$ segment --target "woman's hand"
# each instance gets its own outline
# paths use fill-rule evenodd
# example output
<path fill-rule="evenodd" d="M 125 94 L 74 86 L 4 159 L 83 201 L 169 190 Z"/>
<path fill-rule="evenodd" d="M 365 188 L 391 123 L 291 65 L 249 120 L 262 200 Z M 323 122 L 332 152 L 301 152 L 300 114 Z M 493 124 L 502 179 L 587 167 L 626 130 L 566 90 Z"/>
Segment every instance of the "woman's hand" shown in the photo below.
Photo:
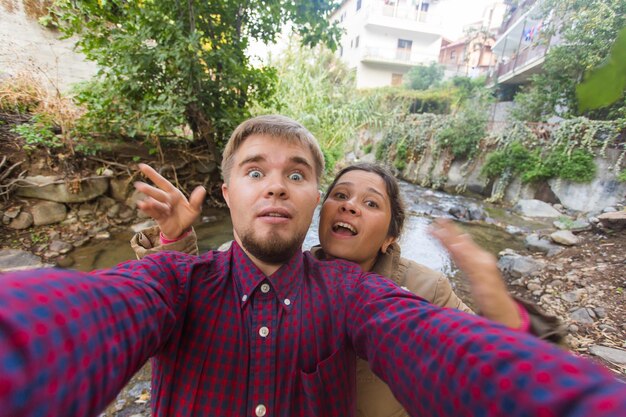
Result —
<path fill-rule="evenodd" d="M 466 234 L 449 220 L 443 219 L 436 219 L 431 230 L 431 234 L 438 239 L 450 254 L 453 261 L 469 280 L 472 294 L 475 302 L 481 314 L 488 319 L 499 322 L 513 328 L 519 328 L 522 322 L 517 304 L 509 294 L 498 267 L 496 258 L 490 253 L 480 247 Z"/>
<path fill-rule="evenodd" d="M 203 201 L 206 195 L 206 190 L 201 186 L 194 189 L 188 200 L 180 190 L 149 166 L 145 164 L 139 164 L 140 171 L 156 185 L 154 187 L 143 182 L 135 182 L 134 185 L 137 190 L 145 194 L 147 198 L 137 203 L 137 207 L 154 219 L 157 223 L 164 237 L 168 239 L 176 239 L 186 231 L 200 215 Z"/>

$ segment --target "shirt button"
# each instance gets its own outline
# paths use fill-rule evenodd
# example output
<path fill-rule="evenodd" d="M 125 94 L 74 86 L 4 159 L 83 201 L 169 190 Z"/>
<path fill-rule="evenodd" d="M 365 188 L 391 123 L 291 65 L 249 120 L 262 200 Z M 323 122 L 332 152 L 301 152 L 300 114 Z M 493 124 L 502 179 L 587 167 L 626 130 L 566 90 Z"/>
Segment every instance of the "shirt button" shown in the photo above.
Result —
<path fill-rule="evenodd" d="M 267 337 L 269 333 L 269 329 L 266 327 L 264 326 L 259 329 L 259 335 L 264 338 Z"/>
<path fill-rule="evenodd" d="M 266 407 L 262 404 L 260 404 L 255 408 L 255 412 L 256 416 L 261 417 L 265 416 L 267 411 Z"/>
<path fill-rule="evenodd" d="M 264 293 L 268 293 L 270 290 L 270 285 L 266 283 L 263 283 L 261 286 L 261 291 Z"/>
<path fill-rule="evenodd" d="M 245 302 L 247 300 L 248 296 L 247 295 L 243 295 L 242 300 L 242 302 Z"/>
<path fill-rule="evenodd" d="M 285 305 L 289 306 L 291 303 L 290 299 L 285 299 L 284 302 Z"/>

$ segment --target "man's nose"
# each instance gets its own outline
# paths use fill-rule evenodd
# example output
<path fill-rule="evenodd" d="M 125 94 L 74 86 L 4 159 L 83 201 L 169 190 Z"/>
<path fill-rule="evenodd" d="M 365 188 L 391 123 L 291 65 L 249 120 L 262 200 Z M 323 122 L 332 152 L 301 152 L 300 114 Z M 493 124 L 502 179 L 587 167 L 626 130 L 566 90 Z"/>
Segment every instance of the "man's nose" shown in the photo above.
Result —
<path fill-rule="evenodd" d="M 270 178 L 266 188 L 265 193 L 267 197 L 287 198 L 288 194 L 288 191 L 283 178 Z"/>

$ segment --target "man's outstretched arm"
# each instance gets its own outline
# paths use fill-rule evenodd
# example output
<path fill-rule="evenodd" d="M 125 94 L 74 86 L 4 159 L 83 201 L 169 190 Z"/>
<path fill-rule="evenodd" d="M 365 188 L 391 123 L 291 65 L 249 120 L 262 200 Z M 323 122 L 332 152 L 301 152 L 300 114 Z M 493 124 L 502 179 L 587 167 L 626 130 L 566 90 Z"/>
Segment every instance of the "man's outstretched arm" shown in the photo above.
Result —
<path fill-rule="evenodd" d="M 128 380 L 167 340 L 182 313 L 187 285 L 186 262 L 178 262 L 171 252 L 141 261 L 125 263 L 111 270 L 99 271 L 90 274 L 60 270 L 35 270 L 12 274 L 0 275 L 0 416 L 13 417 L 42 415 L 79 416 L 95 415 L 111 401 Z"/>
<path fill-rule="evenodd" d="M 534 337 L 459 311 L 432 306 L 376 275 L 367 274 L 360 282 L 347 302 L 346 329 L 358 354 L 368 361 L 372 370 L 388 384 L 396 397 L 412 415 L 469 416 L 548 416 L 569 417 L 626 415 L 626 385 L 619 382 L 603 368 Z"/>

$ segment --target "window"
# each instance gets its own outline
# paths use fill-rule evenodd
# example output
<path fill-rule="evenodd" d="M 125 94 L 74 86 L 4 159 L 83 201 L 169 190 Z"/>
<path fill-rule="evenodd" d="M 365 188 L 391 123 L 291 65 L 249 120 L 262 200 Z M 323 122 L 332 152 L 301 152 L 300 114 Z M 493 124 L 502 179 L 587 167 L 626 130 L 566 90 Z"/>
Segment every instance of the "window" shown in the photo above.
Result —
<path fill-rule="evenodd" d="M 421 5 L 421 11 L 424 12 L 428 12 L 429 8 L 429 3 L 425 2 L 424 1 Z"/>
<path fill-rule="evenodd" d="M 391 85 L 394 86 L 398 86 L 402 85 L 403 81 L 403 74 L 393 73 L 391 75 Z"/>
<path fill-rule="evenodd" d="M 450 59 L 451 61 L 455 60 L 456 56 L 456 50 L 455 52 L 454 50 L 450 52 Z"/>
<path fill-rule="evenodd" d="M 360 38 L 358 35 L 355 39 L 355 48 L 358 48 L 359 46 L 359 42 Z"/>
<path fill-rule="evenodd" d="M 406 49 L 410 50 L 412 46 L 412 40 L 410 40 L 398 39 L 398 48 L 401 49 Z"/>
<path fill-rule="evenodd" d="M 362 1 L 363 0 L 357 0 L 356 5 L 356 9 L 357 11 L 361 9 Z"/>

